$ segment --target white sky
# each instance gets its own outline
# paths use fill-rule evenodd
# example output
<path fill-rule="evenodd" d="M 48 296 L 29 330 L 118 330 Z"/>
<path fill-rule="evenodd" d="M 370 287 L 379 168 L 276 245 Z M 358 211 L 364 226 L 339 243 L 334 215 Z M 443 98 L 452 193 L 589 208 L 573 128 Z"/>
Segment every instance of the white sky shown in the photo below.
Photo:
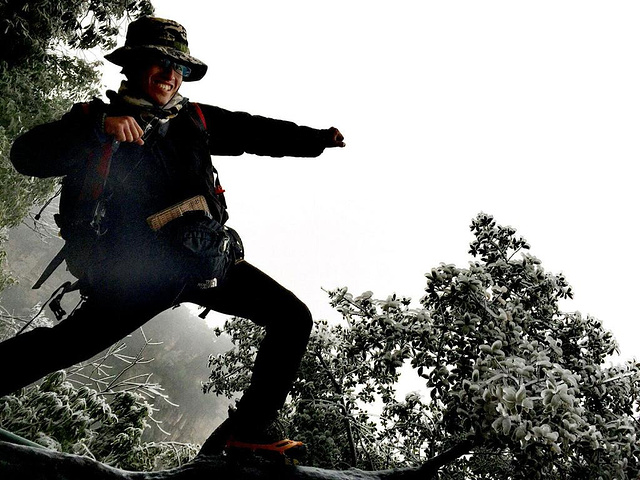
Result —
<path fill-rule="evenodd" d="M 624 357 L 640 356 L 637 296 L 640 261 L 636 252 L 638 191 L 635 165 L 640 153 L 638 138 L 640 118 L 640 3 L 633 1 L 408 1 L 282 1 L 154 0 L 157 16 L 175 19 L 187 27 L 192 54 L 210 65 L 203 81 L 184 85 L 181 92 L 194 101 L 293 121 L 318 128 L 338 127 L 346 137 L 347 148 L 328 150 L 317 159 L 273 159 L 253 156 L 213 158 L 226 189 L 232 225 L 244 239 L 248 260 L 287 286 L 309 305 L 316 318 L 337 318 L 321 288 L 348 286 L 354 294 L 370 289 L 381 299 L 394 292 L 419 300 L 425 285 L 424 273 L 441 262 L 468 265 L 469 223 L 480 210 L 492 214 L 500 224 L 512 225 L 528 240 L 548 271 L 564 273 L 574 288 L 575 300 L 562 307 L 599 317 L 618 339 Z M 106 66 L 107 87 L 117 88 L 118 68 Z"/>

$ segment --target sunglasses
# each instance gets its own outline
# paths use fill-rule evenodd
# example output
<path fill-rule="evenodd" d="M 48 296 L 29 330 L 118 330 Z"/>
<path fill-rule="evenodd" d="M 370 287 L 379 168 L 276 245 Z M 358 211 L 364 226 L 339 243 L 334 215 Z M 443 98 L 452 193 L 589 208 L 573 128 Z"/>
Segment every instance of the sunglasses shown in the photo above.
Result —
<path fill-rule="evenodd" d="M 181 64 L 175 62 L 167 58 L 160 58 L 157 62 L 158 65 L 164 69 L 172 68 L 174 70 L 178 73 L 182 75 L 183 78 L 187 78 L 191 73 L 191 68 Z"/>

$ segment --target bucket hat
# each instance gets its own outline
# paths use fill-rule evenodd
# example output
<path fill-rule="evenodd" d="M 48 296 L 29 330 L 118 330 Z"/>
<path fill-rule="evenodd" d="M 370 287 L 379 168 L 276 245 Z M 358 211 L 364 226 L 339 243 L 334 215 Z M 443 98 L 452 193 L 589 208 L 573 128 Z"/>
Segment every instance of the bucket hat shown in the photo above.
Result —
<path fill-rule="evenodd" d="M 124 46 L 120 47 L 105 56 L 105 59 L 119 66 L 125 66 L 136 60 L 155 55 L 168 57 L 178 63 L 188 66 L 191 70 L 191 74 L 182 81 L 196 81 L 201 79 L 205 74 L 208 68 L 206 64 L 190 55 L 186 29 L 180 24 L 172 20 L 153 17 L 143 17 L 134 21 L 129 25 Z"/>

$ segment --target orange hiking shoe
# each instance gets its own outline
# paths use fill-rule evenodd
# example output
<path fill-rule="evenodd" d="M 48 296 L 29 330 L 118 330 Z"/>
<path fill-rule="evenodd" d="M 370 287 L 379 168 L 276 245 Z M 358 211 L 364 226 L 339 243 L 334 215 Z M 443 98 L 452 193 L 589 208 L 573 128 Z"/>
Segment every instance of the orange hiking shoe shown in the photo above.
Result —
<path fill-rule="evenodd" d="M 222 454 L 239 458 L 246 458 L 246 456 L 256 456 L 278 462 L 283 461 L 287 464 L 296 464 L 306 453 L 306 447 L 303 442 L 287 439 L 283 430 L 275 420 L 265 427 L 247 422 L 240 422 L 234 411 L 230 411 L 230 415 L 211 435 L 206 441 L 197 456 L 217 455 Z"/>
<path fill-rule="evenodd" d="M 230 438 L 227 442 L 226 449 L 242 449 L 257 453 L 266 452 L 289 456 L 296 455 L 302 453 L 306 448 L 302 442 L 285 439 L 266 444 L 264 443 L 251 443 L 240 441 Z"/>
<path fill-rule="evenodd" d="M 303 458 L 306 453 L 306 447 L 303 442 L 291 440 L 284 437 L 284 433 L 276 425 L 272 424 L 269 429 L 259 432 L 235 432 L 230 435 L 226 443 L 225 452 L 229 455 L 236 456 L 246 454 L 254 455 L 268 460 L 272 460 L 277 462 L 282 461 L 286 464 L 297 464 L 299 460 Z"/>
<path fill-rule="evenodd" d="M 306 454 L 306 447 L 302 442 L 286 439 L 270 443 L 253 443 L 238 441 L 232 438 L 227 441 L 225 452 L 228 456 L 232 457 L 245 459 L 253 457 L 257 457 L 265 460 L 288 465 L 297 465 Z"/>

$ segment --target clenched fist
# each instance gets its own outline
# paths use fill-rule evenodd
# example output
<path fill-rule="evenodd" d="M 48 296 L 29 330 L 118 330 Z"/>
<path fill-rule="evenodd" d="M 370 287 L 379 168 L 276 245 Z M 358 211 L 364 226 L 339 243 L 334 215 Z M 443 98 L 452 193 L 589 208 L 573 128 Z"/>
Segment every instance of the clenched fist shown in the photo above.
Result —
<path fill-rule="evenodd" d="M 131 116 L 119 116 L 115 117 L 105 117 L 104 130 L 106 134 L 114 137 L 114 139 L 120 142 L 126 142 L 135 143 L 139 145 L 144 145 L 144 140 L 142 139 L 144 132 L 143 130 L 139 125 L 137 121 Z"/>

